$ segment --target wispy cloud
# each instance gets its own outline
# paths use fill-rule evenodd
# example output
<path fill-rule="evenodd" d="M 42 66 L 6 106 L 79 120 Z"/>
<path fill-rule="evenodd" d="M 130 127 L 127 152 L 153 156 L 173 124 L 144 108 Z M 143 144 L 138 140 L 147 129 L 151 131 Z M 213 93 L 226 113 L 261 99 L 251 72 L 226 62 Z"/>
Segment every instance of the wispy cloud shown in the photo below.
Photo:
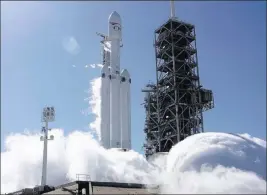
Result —
<path fill-rule="evenodd" d="M 84 68 L 92 67 L 90 68 L 95 68 L 100 67 L 100 68 L 104 66 L 101 64 L 89 64 L 84 66 L 86 67 Z"/>
<path fill-rule="evenodd" d="M 73 55 L 77 55 L 80 51 L 80 46 L 75 38 L 76 37 L 71 36 L 69 37 L 65 37 L 62 42 L 62 45 L 65 50 L 69 53 Z"/>

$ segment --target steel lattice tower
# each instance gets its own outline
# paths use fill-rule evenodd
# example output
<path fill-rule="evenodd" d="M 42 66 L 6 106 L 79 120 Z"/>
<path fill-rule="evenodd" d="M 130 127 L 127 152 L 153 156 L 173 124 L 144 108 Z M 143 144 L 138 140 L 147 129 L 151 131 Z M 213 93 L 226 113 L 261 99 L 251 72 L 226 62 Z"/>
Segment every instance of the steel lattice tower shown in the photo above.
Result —
<path fill-rule="evenodd" d="M 156 59 L 156 85 L 148 84 L 146 89 L 142 91 L 147 93 L 145 99 L 146 119 L 144 131 L 146 134 L 146 142 L 144 145 L 146 157 L 158 152 L 168 152 L 172 146 L 189 136 L 204 131 L 203 122 L 203 112 L 214 107 L 213 94 L 211 90 L 203 89 L 200 84 L 196 43 L 196 37 L 194 25 L 181 21 L 172 16 L 168 21 L 157 29 L 154 32 L 155 39 L 154 43 Z"/>

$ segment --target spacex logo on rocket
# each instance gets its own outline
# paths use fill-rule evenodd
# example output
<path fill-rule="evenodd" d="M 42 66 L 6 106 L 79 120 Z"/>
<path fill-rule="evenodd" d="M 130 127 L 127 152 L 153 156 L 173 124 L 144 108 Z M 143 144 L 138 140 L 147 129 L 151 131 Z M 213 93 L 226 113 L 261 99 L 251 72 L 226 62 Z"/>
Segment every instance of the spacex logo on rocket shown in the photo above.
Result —
<path fill-rule="evenodd" d="M 130 88 L 131 80 L 129 72 L 125 69 L 120 72 L 120 51 L 122 38 L 121 27 L 121 18 L 119 14 L 115 11 L 109 16 L 108 23 L 108 36 L 100 35 L 105 39 L 102 41 L 103 45 L 103 66 L 101 72 L 101 139 L 101 143 L 104 148 L 116 148 L 131 149 L 131 129 Z"/>
<path fill-rule="evenodd" d="M 119 23 L 111 22 L 109 23 L 115 27 L 112 28 L 116 31 L 120 31 L 121 29 L 121 27 Z"/>

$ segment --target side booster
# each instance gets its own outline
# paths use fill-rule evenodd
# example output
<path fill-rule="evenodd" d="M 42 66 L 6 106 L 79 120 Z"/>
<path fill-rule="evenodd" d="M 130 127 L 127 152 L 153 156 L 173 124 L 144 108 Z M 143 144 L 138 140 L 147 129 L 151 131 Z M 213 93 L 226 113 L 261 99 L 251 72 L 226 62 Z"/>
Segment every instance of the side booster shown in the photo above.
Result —
<path fill-rule="evenodd" d="M 129 72 L 125 69 L 123 69 L 121 73 L 121 96 L 121 142 L 122 146 L 120 147 L 127 149 L 131 149 L 131 114 L 130 116 L 131 110 L 130 92 L 130 88 L 131 80 Z"/>
<path fill-rule="evenodd" d="M 101 142 L 104 148 L 120 148 L 131 149 L 131 130 L 130 89 L 130 85 L 131 81 L 129 72 L 125 69 L 120 73 L 120 50 L 122 38 L 121 28 L 121 20 L 120 16 L 117 12 L 113 12 L 109 17 L 109 25 L 108 36 L 104 36 L 103 47 L 103 56 L 104 58 L 103 63 L 104 65 L 101 71 L 101 80 L 102 84 L 101 89 Z"/>

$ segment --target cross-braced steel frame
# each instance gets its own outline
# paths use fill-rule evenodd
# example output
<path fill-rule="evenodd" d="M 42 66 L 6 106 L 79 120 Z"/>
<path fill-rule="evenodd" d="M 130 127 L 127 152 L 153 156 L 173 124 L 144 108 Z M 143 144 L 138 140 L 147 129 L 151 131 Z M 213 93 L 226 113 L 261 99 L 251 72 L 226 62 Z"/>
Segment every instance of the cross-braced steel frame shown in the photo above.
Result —
<path fill-rule="evenodd" d="M 154 43 L 156 59 L 156 73 L 157 81 L 156 85 L 148 85 L 146 90 L 147 94 L 145 98 L 146 119 L 145 128 L 146 137 L 145 152 L 147 157 L 157 152 L 168 152 L 173 145 L 193 134 L 202 132 L 204 131 L 203 122 L 203 111 L 210 109 L 214 107 L 213 96 L 212 91 L 204 89 L 200 85 L 197 54 L 195 29 L 193 25 L 171 18 L 163 25 L 155 31 L 155 41 Z"/>

